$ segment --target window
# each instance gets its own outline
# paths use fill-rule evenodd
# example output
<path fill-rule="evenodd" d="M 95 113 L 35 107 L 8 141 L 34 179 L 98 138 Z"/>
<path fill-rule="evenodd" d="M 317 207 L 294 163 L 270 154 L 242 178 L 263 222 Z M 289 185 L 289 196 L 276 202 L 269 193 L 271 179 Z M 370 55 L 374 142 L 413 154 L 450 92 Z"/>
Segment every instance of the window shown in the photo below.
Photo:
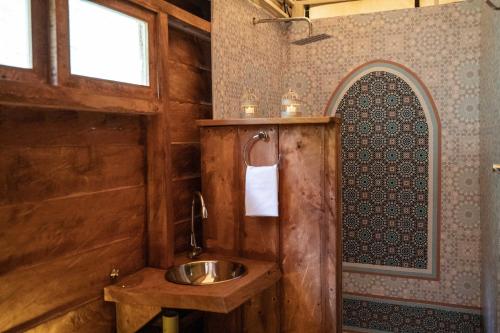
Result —
<path fill-rule="evenodd" d="M 70 55 L 71 74 L 121 82 L 149 86 L 148 27 L 147 22 L 92 2 L 87 0 L 69 0 Z"/>
<path fill-rule="evenodd" d="M 348 1 L 338 1 L 338 3 L 325 4 L 321 5 L 310 5 L 309 12 L 309 18 L 314 19 L 329 17 L 343 16 L 368 13 L 401 9 L 414 8 L 418 6 L 423 7 L 428 6 L 439 5 L 464 1 L 462 0 L 421 0 L 417 1 L 413 0 L 356 0 L 352 0 Z"/>
<path fill-rule="evenodd" d="M 32 55 L 31 28 L 31 0 L 0 0 L 0 65 L 24 68 L 33 68 Z"/>

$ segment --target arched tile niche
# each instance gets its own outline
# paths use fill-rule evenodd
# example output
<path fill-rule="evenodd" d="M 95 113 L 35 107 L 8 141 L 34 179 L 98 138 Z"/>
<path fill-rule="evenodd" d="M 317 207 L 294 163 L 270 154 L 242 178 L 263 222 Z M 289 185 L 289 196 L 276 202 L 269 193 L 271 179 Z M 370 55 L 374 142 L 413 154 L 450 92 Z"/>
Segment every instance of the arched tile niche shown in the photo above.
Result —
<path fill-rule="evenodd" d="M 440 166 L 440 124 L 437 110 L 428 90 L 418 77 L 402 65 L 385 61 L 373 61 L 357 68 L 346 77 L 332 95 L 326 109 L 327 115 L 338 115 L 342 118 L 341 133 L 342 152 L 343 260 L 343 270 L 357 272 L 409 276 L 437 280 L 439 273 Z"/>

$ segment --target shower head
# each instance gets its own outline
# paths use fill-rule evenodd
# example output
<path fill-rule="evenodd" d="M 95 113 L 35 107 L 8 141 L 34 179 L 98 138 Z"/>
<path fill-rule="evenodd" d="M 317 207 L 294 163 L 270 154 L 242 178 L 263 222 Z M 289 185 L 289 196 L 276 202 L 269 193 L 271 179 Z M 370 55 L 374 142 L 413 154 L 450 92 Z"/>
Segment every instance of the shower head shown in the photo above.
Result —
<path fill-rule="evenodd" d="M 309 44 L 331 38 L 333 36 L 324 33 L 323 34 L 315 35 L 311 35 L 308 37 L 294 41 L 293 40 L 292 44 L 301 46 Z"/>
<path fill-rule="evenodd" d="M 331 38 L 332 36 L 324 33 L 317 35 L 313 35 L 313 23 L 309 18 L 305 17 L 280 18 L 262 19 L 256 19 L 254 16 L 253 21 L 254 25 L 265 23 L 276 23 L 276 22 L 280 23 L 293 22 L 302 21 L 308 23 L 309 29 L 308 37 L 292 42 L 292 44 L 301 46 L 309 44 Z"/>

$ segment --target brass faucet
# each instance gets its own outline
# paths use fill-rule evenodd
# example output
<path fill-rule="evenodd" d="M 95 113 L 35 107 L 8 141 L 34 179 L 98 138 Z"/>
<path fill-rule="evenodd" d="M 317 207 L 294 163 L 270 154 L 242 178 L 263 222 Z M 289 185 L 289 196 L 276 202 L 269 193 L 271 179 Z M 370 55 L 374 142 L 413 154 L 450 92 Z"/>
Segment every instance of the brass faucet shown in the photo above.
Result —
<path fill-rule="evenodd" d="M 199 256 L 203 251 L 201 247 L 197 243 L 195 231 L 195 206 L 196 198 L 200 198 L 199 199 L 201 206 L 201 216 L 202 220 L 208 218 L 208 212 L 205 205 L 204 199 L 202 195 L 199 191 L 195 191 L 193 195 L 191 210 L 191 230 L 190 241 L 191 249 L 187 255 L 191 260 Z"/>

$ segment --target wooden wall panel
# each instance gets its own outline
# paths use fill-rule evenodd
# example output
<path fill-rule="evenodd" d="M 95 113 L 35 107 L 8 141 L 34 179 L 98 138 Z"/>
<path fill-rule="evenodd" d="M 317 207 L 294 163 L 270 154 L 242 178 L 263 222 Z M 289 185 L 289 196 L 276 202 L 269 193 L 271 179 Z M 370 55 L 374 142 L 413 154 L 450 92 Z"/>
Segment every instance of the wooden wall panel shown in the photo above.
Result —
<path fill-rule="evenodd" d="M 172 192 L 173 200 L 174 219 L 176 222 L 190 218 L 191 214 L 191 205 L 193 193 L 201 188 L 200 178 L 189 178 L 191 179 L 179 180 L 173 182 L 173 194 Z"/>
<path fill-rule="evenodd" d="M 253 297 L 250 301 L 243 305 L 242 332 L 247 333 L 280 333 L 280 307 L 279 286 L 277 285 L 269 288 L 259 295 Z"/>
<path fill-rule="evenodd" d="M 64 146 L 103 145 L 144 145 L 144 129 L 138 117 L 113 114 L 65 111 L 51 112 L 38 111 L 0 107 L 0 145 L 5 146 L 27 146 L 31 147 L 44 146 Z"/>
<path fill-rule="evenodd" d="M 205 240 L 210 250 L 219 253 L 241 256 L 254 259 L 278 261 L 279 255 L 279 227 L 277 218 L 255 217 L 246 217 L 244 209 L 245 168 L 243 161 L 243 152 L 245 143 L 260 130 L 266 130 L 270 136 L 269 142 L 256 142 L 252 147 L 249 160 L 252 165 L 270 165 L 278 162 L 278 132 L 276 126 L 210 129 L 202 131 L 203 190 L 207 194 L 206 199 L 209 212 L 209 218 L 206 224 Z M 279 325 L 279 307 L 278 288 L 274 286 L 264 293 L 256 296 L 249 302 L 235 312 L 228 315 L 206 315 L 208 332 L 224 330 L 230 332 L 277 332 Z"/>
<path fill-rule="evenodd" d="M 323 128 L 319 126 L 281 126 L 279 139 L 282 164 L 280 183 L 281 244 L 282 288 L 281 326 L 282 332 L 321 332 L 322 326 L 322 288 L 320 276 L 322 270 L 321 259 L 321 246 L 322 240 L 321 225 L 323 218 L 323 177 L 324 173 Z"/>
<path fill-rule="evenodd" d="M 241 162 L 240 175 L 240 192 L 241 222 L 240 229 L 240 255 L 247 258 L 279 262 L 279 218 L 267 217 L 245 217 L 245 165 Z M 252 298 L 242 309 L 242 330 L 246 333 L 257 333 L 264 332 L 268 333 L 279 332 L 279 319 L 280 305 L 278 295 L 278 286 L 273 286 L 263 293 Z M 245 144 L 256 134 L 260 131 L 266 131 L 269 136 L 269 141 L 258 141 L 249 149 L 248 158 L 250 165 L 259 166 L 276 164 L 279 159 L 279 153 L 278 126 L 247 126 L 238 128 L 239 157 L 242 161 Z"/>
<path fill-rule="evenodd" d="M 199 143 L 193 143 L 191 144 L 172 144 L 171 150 L 172 154 L 172 176 L 174 180 L 189 177 L 200 177 L 201 162 L 200 159 L 201 158 L 200 145 Z"/>
<path fill-rule="evenodd" d="M 121 274 L 131 273 L 143 267 L 145 262 L 144 239 L 146 202 L 145 185 L 144 127 L 140 117 L 108 115 L 94 113 L 62 111 L 58 112 L 0 108 L 0 153 L 3 157 L 0 162 L 0 261 L 0 331 L 24 331 L 30 329 L 35 331 L 110 332 L 114 327 L 112 315 L 101 302 L 102 288 L 110 283 L 109 274 L 112 268 L 119 268 Z"/>
<path fill-rule="evenodd" d="M 64 147 L 60 146 L 42 147 L 0 147 L 0 205 L 38 201 L 50 198 L 66 196 L 72 193 L 93 192 L 114 188 L 144 184 L 144 150 L 142 146 L 107 145 L 83 146 Z"/>
<path fill-rule="evenodd" d="M 172 204 L 172 189 L 170 175 L 171 171 L 169 119 L 167 113 L 169 86 L 168 75 L 169 71 L 168 66 L 169 41 L 167 37 L 169 31 L 168 16 L 160 12 L 156 19 L 159 39 L 158 47 L 160 55 L 157 69 L 159 73 L 159 88 L 158 92 L 161 97 L 161 112 L 155 117 L 147 118 L 147 200 L 148 204 L 147 217 L 147 264 L 151 267 L 166 269 L 172 265 L 174 261 L 173 242 L 174 236 Z"/>
<path fill-rule="evenodd" d="M 178 253 L 185 251 L 187 251 L 189 247 L 190 237 L 190 219 L 187 219 L 182 221 L 176 222 L 175 226 L 175 252 Z"/>
<path fill-rule="evenodd" d="M 172 170 L 171 175 L 173 200 L 173 218 L 175 225 L 175 252 L 181 252 L 188 249 L 190 227 L 191 203 L 194 191 L 201 191 L 201 177 L 200 172 L 201 166 L 200 137 L 195 120 L 211 118 L 211 74 L 210 43 L 201 40 L 196 37 L 170 27 L 169 32 L 169 101 L 168 115 L 169 123 Z M 201 230 L 199 217 L 196 222 L 199 230 Z"/>
<path fill-rule="evenodd" d="M 0 294 L 2 298 L 0 304 L 0 310 L 2 314 L 0 321 L 0 331 L 8 330 L 40 317 L 54 309 L 60 308 L 77 301 L 100 296 L 104 287 L 110 283 L 109 274 L 114 267 L 119 268 L 121 274 L 126 275 L 138 270 L 144 265 L 143 235 L 133 238 L 127 238 L 109 243 L 85 252 L 66 257 L 59 258 L 50 262 L 10 271 L 0 277 Z"/>
<path fill-rule="evenodd" d="M 211 102 L 211 86 L 209 77 L 210 73 L 204 69 L 201 69 L 175 62 L 169 62 L 170 96 L 170 101 L 192 102 L 190 103 Z"/>
<path fill-rule="evenodd" d="M 241 209 L 240 192 L 240 159 L 238 137 L 238 129 L 234 128 L 208 129 L 204 130 L 201 135 L 202 149 L 202 171 L 203 175 L 202 184 L 203 191 L 208 194 L 205 199 L 208 211 L 208 219 L 205 224 L 204 237 L 208 249 L 220 254 L 238 255 L 240 250 L 239 239 L 240 213 Z"/>
<path fill-rule="evenodd" d="M 119 268 L 122 276 L 145 266 L 146 246 L 149 251 L 164 248 L 166 239 L 150 239 L 145 246 L 145 222 L 147 213 L 150 221 L 156 218 L 165 218 L 148 229 L 150 236 L 158 231 L 163 236 L 167 222 L 174 222 L 173 201 L 167 194 L 178 193 L 176 204 L 183 208 L 176 215 L 181 232 L 185 231 L 185 209 L 189 210 L 191 191 L 200 189 L 199 135 L 194 119 L 211 118 L 210 44 L 173 30 L 170 40 L 162 39 L 158 46 L 164 56 L 155 72 L 168 73 L 168 79 L 159 78 L 162 101 L 149 102 L 131 99 L 126 111 L 149 111 L 153 105 L 157 112 L 161 102 L 168 102 L 166 113 L 147 119 L 147 134 L 141 117 L 67 111 L 33 111 L 24 106 L 41 100 L 31 100 L 14 108 L 0 107 L 0 153 L 4 157 L 0 162 L 0 244 L 5 251 L 0 254 L 0 331 L 31 331 L 106 332 L 114 329 L 109 308 L 99 301 L 103 286 L 109 283 L 110 268 Z M 168 32 L 167 16 L 160 13 L 156 19 L 157 32 L 164 35 Z M 105 96 L 92 96 L 94 102 L 100 100 L 104 110 L 120 98 Z M 151 260 L 161 265 L 168 265 L 168 260 L 158 257 Z M 52 96 L 58 100 L 69 97 L 52 94 L 55 90 L 50 88 Z M 30 86 L 30 93 L 36 97 L 39 91 Z M 173 148 L 176 160 L 172 159 L 171 142 L 178 144 Z M 172 161 L 175 168 L 172 174 L 169 166 Z M 160 177 L 163 181 L 159 186 L 154 185 Z M 4 85 L 4 91 L 16 88 Z M 167 236 L 173 241 L 173 229 Z M 146 212 L 146 195 L 150 209 Z M 171 102 L 165 98 L 167 91 Z"/>
<path fill-rule="evenodd" d="M 342 279 L 341 242 L 342 240 L 341 221 L 341 171 L 340 126 L 330 126 L 325 129 L 325 166 L 324 203 L 325 211 L 324 224 L 322 228 L 324 234 L 322 262 L 323 310 L 322 308 L 324 326 L 323 327 L 323 332 L 341 332 L 342 328 L 342 313 L 341 294 Z"/>
<path fill-rule="evenodd" d="M 274 261 L 278 261 L 279 255 L 279 219 L 271 217 L 249 217 L 245 216 L 245 179 L 246 167 L 243 162 L 243 152 L 245 144 L 256 134 L 260 131 L 266 131 L 270 137 L 269 141 L 260 141 L 256 142 L 249 151 L 248 155 L 250 164 L 255 166 L 270 165 L 276 164 L 278 160 L 278 130 L 277 126 L 247 126 L 238 128 L 239 154 L 239 158 L 241 161 L 239 172 L 239 180 L 241 214 L 240 253 L 245 257 L 255 259 Z"/>
<path fill-rule="evenodd" d="M 199 128 L 196 124 L 196 120 L 201 119 L 206 119 L 210 118 L 212 114 L 212 110 L 210 105 L 187 103 L 181 103 L 173 100 L 170 104 L 169 110 L 171 138 L 172 142 L 200 142 Z"/>
<path fill-rule="evenodd" d="M 147 217 L 148 224 L 147 235 L 147 263 L 149 267 L 164 268 L 168 268 L 173 264 L 174 258 L 174 254 L 170 247 L 174 240 L 173 229 L 172 183 L 169 177 L 171 168 L 170 147 L 168 140 L 167 121 L 166 114 L 162 114 L 147 120 L 147 200 L 148 204 Z"/>
<path fill-rule="evenodd" d="M 340 332 L 340 285 L 341 277 L 339 216 L 340 212 L 339 173 L 339 130 L 338 121 L 325 124 L 257 125 L 203 127 L 201 134 L 202 142 L 203 187 L 209 203 L 209 217 L 215 210 L 215 222 L 209 220 L 209 229 L 205 236 L 208 245 L 217 253 L 230 253 L 257 259 L 279 261 L 283 275 L 280 284 L 253 298 L 239 309 L 241 314 L 215 319 L 217 328 L 230 332 L 312 332 Z M 243 160 L 244 145 L 260 130 L 266 130 L 270 136 L 270 141 L 257 141 L 249 152 L 250 165 L 272 165 L 280 159 L 280 217 L 246 217 L 244 210 L 245 182 L 245 168 Z M 210 323 L 214 319 L 209 316 Z"/>
<path fill-rule="evenodd" d="M 232 333 L 237 333 L 241 332 L 241 327 L 242 313 L 241 308 L 238 308 L 227 314 L 213 313 L 206 313 L 204 317 L 204 333 L 219 333 L 223 332 Z"/>
<path fill-rule="evenodd" d="M 170 49 L 169 60 L 171 61 L 180 63 L 194 67 L 210 70 L 211 62 L 211 50 L 210 43 L 197 38 L 175 29 L 171 29 L 170 36 Z"/>
<path fill-rule="evenodd" d="M 115 332 L 115 315 L 114 304 L 104 302 L 99 296 L 99 298 L 69 311 L 44 323 L 26 331 L 26 333 L 58 333 L 62 332 L 83 333 L 111 333 Z"/>
<path fill-rule="evenodd" d="M 116 323 L 117 333 L 134 333 L 138 331 L 157 315 L 161 312 L 161 307 L 150 306 L 131 304 L 120 303 L 116 303 Z"/>
<path fill-rule="evenodd" d="M 145 195 L 144 187 L 140 186 L 101 192 L 88 195 L 79 195 L 39 202 L 16 205 L 11 205 L 0 207 L 0 217 L 2 228 L 2 250 L 0 254 L 0 275 L 18 267 L 43 263 L 90 248 L 115 240 L 143 234 L 144 230 Z"/>

